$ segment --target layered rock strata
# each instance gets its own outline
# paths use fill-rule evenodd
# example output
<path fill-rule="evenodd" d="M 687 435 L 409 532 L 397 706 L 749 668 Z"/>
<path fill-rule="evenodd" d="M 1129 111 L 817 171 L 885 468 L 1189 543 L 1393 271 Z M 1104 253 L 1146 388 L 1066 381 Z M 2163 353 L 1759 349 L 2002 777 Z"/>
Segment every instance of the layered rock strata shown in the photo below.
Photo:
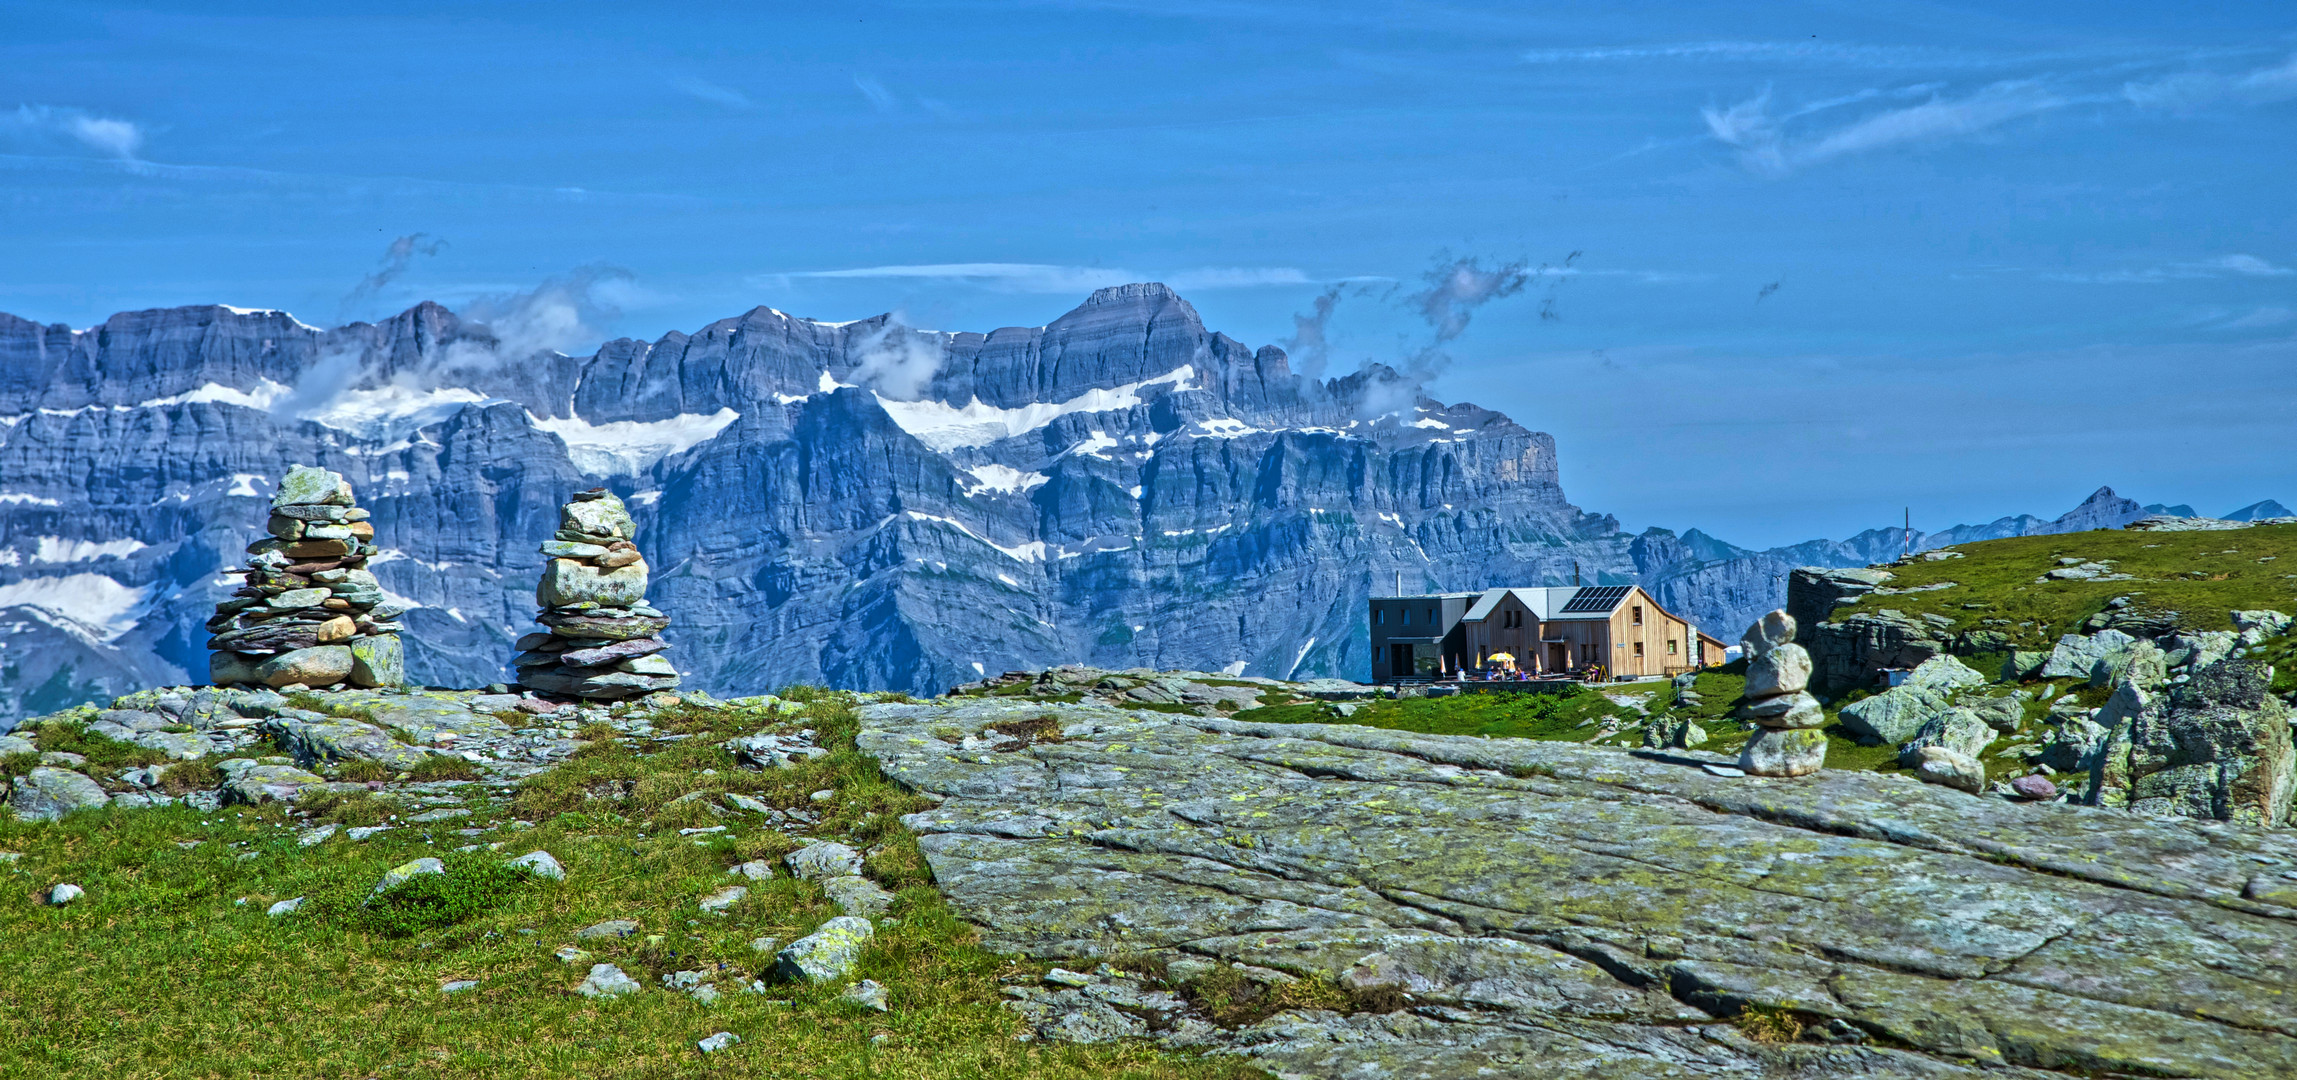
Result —
<path fill-rule="evenodd" d="M 650 569 L 634 542 L 636 526 L 621 499 L 601 487 L 579 493 L 562 508 L 560 528 L 540 549 L 549 560 L 535 592 L 545 632 L 526 635 L 517 644 L 523 651 L 514 659 L 522 685 L 539 691 L 598 700 L 616 700 L 676 688 L 681 678 L 663 652 L 671 646 L 659 636 L 671 620 L 645 601 Z"/>
<path fill-rule="evenodd" d="M 1797 622 L 1783 610 L 1774 610 L 1751 626 L 1741 640 L 1749 660 L 1745 690 L 1746 703 L 1738 714 L 1758 727 L 1742 749 L 1738 767 L 1752 775 L 1782 777 L 1804 776 L 1818 770 L 1825 760 L 1827 741 L 1820 729 L 1826 721 L 1820 704 L 1807 690 L 1812 671 L 1812 659 L 1802 647 L 1793 643 Z"/>
<path fill-rule="evenodd" d="M 287 472 L 271 501 L 266 538 L 247 546 L 248 566 L 232 573 L 244 576 L 245 584 L 218 605 L 209 623 L 210 678 L 214 685 L 325 688 L 398 686 L 405 681 L 398 606 L 389 604 L 366 563 L 377 552 L 369 512 L 356 505 L 350 485 L 339 473 L 297 464 Z"/>

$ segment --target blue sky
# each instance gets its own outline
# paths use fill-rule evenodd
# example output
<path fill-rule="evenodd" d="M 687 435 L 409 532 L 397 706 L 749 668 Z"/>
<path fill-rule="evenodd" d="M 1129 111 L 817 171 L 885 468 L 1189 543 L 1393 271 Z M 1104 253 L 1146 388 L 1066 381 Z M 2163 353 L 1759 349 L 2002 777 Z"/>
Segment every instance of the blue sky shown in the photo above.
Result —
<path fill-rule="evenodd" d="M 1174 283 L 1216 327 L 1254 344 L 1286 341 L 1331 288 L 1327 372 L 1424 353 L 1436 333 L 1408 299 L 1444 258 L 1523 266 L 1524 288 L 1481 305 L 1430 369 L 1434 396 L 1490 405 L 1558 438 L 1567 493 L 1634 526 L 1696 527 L 1760 546 L 1894 523 L 1907 505 L 1921 527 L 2067 509 L 2096 485 L 2213 512 L 2297 492 L 2297 11 L 2283 4 L 1742 4 L 1707 6 L 1182 3 L 910 4 L 686 14 L 638 4 L 155 6 L 0 4 L 0 311 L 84 327 L 118 310 L 206 302 L 286 308 L 315 323 L 382 316 L 429 297 L 459 308 L 555 282 L 590 301 L 566 346 L 689 328 L 763 304 L 831 320 L 897 310 L 920 327 L 1041 325 L 1098 285 L 1140 277 Z M 393 240 L 419 234 L 392 273 L 378 274 Z"/>

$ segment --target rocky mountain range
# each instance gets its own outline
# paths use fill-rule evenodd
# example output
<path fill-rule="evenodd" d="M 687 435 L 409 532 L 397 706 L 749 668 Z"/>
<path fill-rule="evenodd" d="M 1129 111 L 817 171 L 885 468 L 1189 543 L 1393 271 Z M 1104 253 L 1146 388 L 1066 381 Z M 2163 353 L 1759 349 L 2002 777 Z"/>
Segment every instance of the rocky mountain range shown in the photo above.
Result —
<path fill-rule="evenodd" d="M 1630 533 L 1564 498 L 1554 439 L 1474 404 L 1440 404 L 1383 366 L 1322 382 L 1293 373 L 1283 350 L 1208 331 L 1190 304 L 1160 284 L 1105 288 L 1048 325 L 974 334 L 916 330 L 889 317 L 830 324 L 763 308 L 651 342 L 617 339 L 582 357 L 537 348 L 515 313 L 483 325 L 429 302 L 384 321 L 321 330 L 283 312 L 204 306 L 123 313 L 87 330 L 0 315 L 0 722 L 158 683 L 206 677 L 206 616 L 235 583 L 219 575 L 262 533 L 272 484 L 294 463 L 340 471 L 374 514 L 377 579 L 405 608 L 408 675 L 421 682 L 470 686 L 498 682 L 533 609 L 537 549 L 569 493 L 603 484 L 632 507 L 679 668 L 697 685 L 732 695 L 799 681 L 928 692 L 1007 669 L 1073 662 L 1304 677 L 1368 672 L 1363 600 L 1374 592 L 1548 583 L 1637 581 L 1720 637 L 1780 602 L 1791 567 L 1856 565 L 1960 540 L 2118 525 L 2147 511 L 2105 490 L 2056 521 L 2022 517 L 1911 538 L 1893 529 L 1757 552 L 1692 531 Z"/>

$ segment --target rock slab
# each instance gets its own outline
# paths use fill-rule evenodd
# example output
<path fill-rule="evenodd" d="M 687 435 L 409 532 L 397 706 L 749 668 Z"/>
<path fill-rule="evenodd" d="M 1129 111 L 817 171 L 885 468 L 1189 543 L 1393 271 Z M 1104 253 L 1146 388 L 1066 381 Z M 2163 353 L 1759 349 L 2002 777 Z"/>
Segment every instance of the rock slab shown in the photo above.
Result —
<path fill-rule="evenodd" d="M 985 752 L 961 746 L 993 723 L 1040 716 L 1048 706 L 975 701 L 866 706 L 860 742 L 892 778 L 941 802 L 908 818 L 941 887 L 990 948 L 1069 962 L 1132 953 L 1408 992 L 1414 1005 L 1402 1012 L 1283 1013 L 1241 1031 L 1200 1033 L 1199 1047 L 1246 1055 L 1284 1076 L 1532 1075 L 1630 1077 L 2042 1077 L 2035 1064 L 2099 1073 L 2237 1078 L 2297 1075 L 2297 891 L 2273 885 L 2297 866 L 2297 837 L 2233 824 L 2178 822 L 2059 804 L 1980 798 L 1898 776 L 1831 770 L 1790 782 L 1709 774 L 1722 758 L 1690 751 L 1634 752 L 1561 743 L 1421 735 L 1342 726 L 1265 724 L 1090 706 L 1058 706 L 1064 739 Z M 1748 1007 L 1788 1010 L 1850 1042 L 1760 1046 L 1717 1021 Z"/>

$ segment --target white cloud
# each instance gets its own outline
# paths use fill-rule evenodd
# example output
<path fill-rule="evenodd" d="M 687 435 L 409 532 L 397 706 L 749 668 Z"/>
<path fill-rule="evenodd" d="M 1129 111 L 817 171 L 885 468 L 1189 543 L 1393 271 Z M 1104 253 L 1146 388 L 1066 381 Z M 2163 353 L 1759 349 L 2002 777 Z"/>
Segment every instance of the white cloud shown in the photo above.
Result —
<path fill-rule="evenodd" d="M 908 279 L 961 282 L 1008 292 L 1066 294 L 1143 281 L 1162 280 L 1177 290 L 1202 290 L 1287 285 L 1314 284 L 1314 279 L 1298 269 L 1286 267 L 1201 267 L 1159 276 L 1118 268 L 1019 263 L 960 263 L 954 264 L 893 265 L 760 276 L 761 280 L 800 278 L 833 279 Z"/>
<path fill-rule="evenodd" d="M 1879 68 L 1962 66 L 1978 63 L 2004 63 L 2009 58 L 1991 57 L 1935 48 L 1812 41 L 1711 41 L 1682 43 L 1586 47 L 1529 50 L 1521 56 L 1528 63 L 1545 64 L 1657 60 L 1769 63 L 1797 62 Z"/>
<path fill-rule="evenodd" d="M 2181 112 L 2223 102 L 2265 104 L 2297 98 L 2297 53 L 2280 63 L 2234 76 L 2213 72 L 2185 72 L 2146 82 L 2131 81 L 2123 86 L 2122 93 L 2127 100 L 2141 107 Z"/>
<path fill-rule="evenodd" d="M 2197 265 L 2219 268 L 2229 272 L 2246 276 L 2289 276 L 2297 272 L 2289 267 L 2277 266 L 2255 256 L 2244 254 L 2232 254 Z"/>
<path fill-rule="evenodd" d="M 745 94 L 738 90 L 722 86 L 692 77 L 682 77 L 671 80 L 670 86 L 697 99 L 732 108 L 747 110 L 755 107 L 754 102 Z"/>
<path fill-rule="evenodd" d="M 2265 306 L 2220 324 L 2221 329 L 2262 329 L 2285 325 L 2297 319 L 2297 313 L 2284 306 Z"/>
<path fill-rule="evenodd" d="M 884 398 L 905 402 L 919 400 L 944 362 L 946 339 L 937 334 L 913 331 L 896 316 L 855 343 L 861 359 L 848 376 L 852 385 L 869 387 Z"/>
<path fill-rule="evenodd" d="M 1769 91 L 1727 108 L 1705 107 L 1701 114 L 1712 137 L 1737 151 L 1742 165 L 1759 174 L 1776 177 L 1841 157 L 1904 145 L 1934 143 L 1978 133 L 2016 119 L 2071 105 L 2083 100 L 2050 91 L 2031 81 L 1998 82 L 1958 100 L 1935 96 L 1921 104 L 1886 110 L 1825 132 L 1795 136 L 1784 130 L 1784 122 L 1816 111 L 1809 107 L 1778 118 L 1771 115 Z M 1863 98 L 1856 96 L 1824 103 L 1828 107 Z"/>
<path fill-rule="evenodd" d="M 879 113 L 890 113 L 898 109 L 898 103 L 893 93 L 877 80 L 868 76 L 856 76 L 853 81 L 856 88 L 871 104 Z"/>
<path fill-rule="evenodd" d="M 43 141 L 62 138 L 120 160 L 134 160 L 145 138 L 143 130 L 132 121 L 100 116 L 79 108 L 26 104 L 18 107 L 13 114 L 0 114 L 0 134 L 10 135 L 21 141 Z"/>
<path fill-rule="evenodd" d="M 2150 284 L 2170 281 L 2218 278 L 2229 276 L 2248 277 L 2279 277 L 2297 275 L 2297 269 L 2277 265 L 2253 255 L 2232 254 L 2199 261 L 2173 263 L 2158 267 L 2092 272 L 2067 272 L 2043 274 L 2044 279 L 2081 284 Z"/>

